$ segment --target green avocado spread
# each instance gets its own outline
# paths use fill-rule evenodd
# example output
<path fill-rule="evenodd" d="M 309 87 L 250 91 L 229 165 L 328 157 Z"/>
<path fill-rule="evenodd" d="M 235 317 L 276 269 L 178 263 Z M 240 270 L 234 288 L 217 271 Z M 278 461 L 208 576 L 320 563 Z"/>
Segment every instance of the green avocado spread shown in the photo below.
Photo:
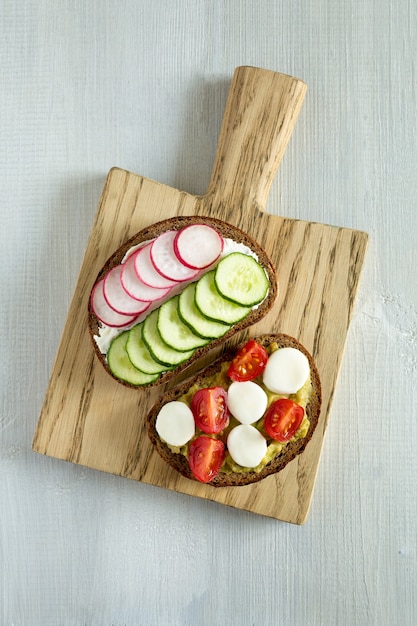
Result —
<path fill-rule="evenodd" d="M 287 443 L 281 443 L 271 438 L 263 428 L 263 417 L 252 425 L 260 431 L 267 441 L 267 451 L 260 464 L 253 468 L 242 467 L 234 461 L 226 449 L 226 455 L 220 471 L 224 473 L 238 472 L 236 473 L 260 472 L 289 442 L 306 437 L 310 423 L 305 411 L 303 421 L 295 434 Z M 262 383 L 262 375 L 252 381 L 259 384 L 268 396 L 268 407 L 276 400 L 283 397 L 289 398 L 306 409 L 311 395 L 311 380 L 309 376 L 305 383 L 295 394 L 283 395 L 273 393 Z M 227 390 L 232 382 L 227 373 L 230 362 L 223 362 L 218 372 L 204 379 L 204 388 L 219 386 Z M 231 415 L 227 427 L 219 434 L 206 435 L 214 438 L 221 439 L 226 445 L 228 434 L 239 422 Z M 203 387 L 194 383 L 188 391 L 176 399 L 190 406 L 194 393 Z M 187 457 L 189 442 L 182 447 L 169 446 L 172 452 L 182 454 Z M 271 343 L 266 349 L 269 354 L 279 349 L 277 343 Z M 204 434 L 197 427 L 194 438 Z"/>

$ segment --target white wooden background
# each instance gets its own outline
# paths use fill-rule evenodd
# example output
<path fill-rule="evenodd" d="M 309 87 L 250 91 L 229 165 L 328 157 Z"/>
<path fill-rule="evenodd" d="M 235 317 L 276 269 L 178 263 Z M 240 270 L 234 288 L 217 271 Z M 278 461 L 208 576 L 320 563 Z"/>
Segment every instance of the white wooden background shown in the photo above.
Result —
<path fill-rule="evenodd" d="M 258 626 L 411 625 L 417 623 L 417 283 L 416 279 L 417 125 L 417 4 L 406 0 L 280 0 L 142 0 L 0 0 L 0 177 L 1 373 L 0 456 L 0 624 L 6 626 L 113 626 L 196 625 Z M 106 173 L 113 164 L 196 194 L 206 191 L 232 72 L 237 65 L 253 65 L 295 75 L 308 83 L 308 94 L 294 134 L 270 194 L 268 209 L 272 213 L 366 230 L 372 236 L 366 266 L 337 389 L 308 522 L 301 528 L 42 457 L 31 451 L 31 441 Z"/>

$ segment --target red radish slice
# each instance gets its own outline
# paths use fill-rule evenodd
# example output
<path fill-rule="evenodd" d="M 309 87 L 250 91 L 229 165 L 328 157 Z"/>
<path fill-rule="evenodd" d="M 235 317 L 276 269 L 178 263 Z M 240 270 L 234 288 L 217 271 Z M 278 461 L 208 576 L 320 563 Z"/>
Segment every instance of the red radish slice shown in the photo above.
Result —
<path fill-rule="evenodd" d="M 105 325 L 113 327 L 122 327 L 127 326 L 135 321 L 137 317 L 136 315 L 124 315 L 117 312 L 109 306 L 104 296 L 103 288 L 104 284 L 104 279 L 101 279 L 94 287 L 91 296 L 91 305 L 96 317 L 102 321 Z"/>
<path fill-rule="evenodd" d="M 161 289 L 148 286 L 139 278 L 135 269 L 135 263 L 136 255 L 139 254 L 140 250 L 134 254 L 122 265 L 121 280 L 122 286 L 131 297 L 146 302 L 153 302 L 166 296 L 170 292 L 170 288 Z"/>
<path fill-rule="evenodd" d="M 172 287 L 178 284 L 178 282 L 173 280 L 168 279 L 161 275 L 155 268 L 152 262 L 150 254 L 151 248 L 151 244 L 148 244 L 139 251 L 135 258 L 135 270 L 140 280 L 147 285 L 154 288 L 164 289 Z"/>
<path fill-rule="evenodd" d="M 198 271 L 183 264 L 176 255 L 174 249 L 174 240 L 178 231 L 170 230 L 159 235 L 151 245 L 150 254 L 152 262 L 159 273 L 166 278 L 180 282 L 193 279 L 197 275 Z"/>
<path fill-rule="evenodd" d="M 123 259 L 122 258 L 122 263 L 125 263 L 129 257 L 143 247 L 150 244 L 153 240 L 153 239 L 142 242 L 130 248 L 126 253 Z"/>
<path fill-rule="evenodd" d="M 148 309 L 151 302 L 141 301 L 130 296 L 124 288 L 121 282 L 121 273 L 123 269 L 123 265 L 118 265 L 111 269 L 104 278 L 103 291 L 104 297 L 110 307 L 119 313 L 125 315 L 138 315 Z"/>
<path fill-rule="evenodd" d="M 220 235 L 213 227 L 203 224 L 194 224 L 182 228 L 177 234 L 174 240 L 174 251 L 181 263 L 192 269 L 205 269 L 214 263 L 220 256 L 223 250 L 224 240 Z"/>

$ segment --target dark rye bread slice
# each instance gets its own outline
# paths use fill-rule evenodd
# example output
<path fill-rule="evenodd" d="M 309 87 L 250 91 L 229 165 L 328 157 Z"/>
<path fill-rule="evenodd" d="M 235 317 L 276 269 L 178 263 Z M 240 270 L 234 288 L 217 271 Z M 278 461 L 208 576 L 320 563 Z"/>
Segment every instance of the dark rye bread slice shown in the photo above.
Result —
<path fill-rule="evenodd" d="M 204 224 L 212 226 L 225 238 L 230 238 L 249 247 L 258 257 L 258 261 L 266 271 L 270 285 L 267 296 L 263 302 L 240 322 L 232 326 L 228 332 L 195 351 L 192 357 L 172 370 L 164 373 L 155 381 L 147 385 L 137 387 L 114 376 L 108 366 L 105 354 L 101 352 L 94 338 L 99 332 L 100 322 L 92 310 L 90 297 L 88 307 L 88 324 L 90 336 L 97 356 L 107 373 L 124 386 L 136 389 L 148 388 L 167 383 L 173 380 L 177 375 L 206 354 L 212 349 L 224 343 L 236 333 L 248 327 L 262 319 L 271 308 L 278 294 L 278 286 L 274 267 L 267 254 L 259 244 L 246 233 L 238 228 L 219 219 L 201 216 L 176 216 L 156 223 L 140 231 L 118 248 L 106 262 L 95 279 L 92 287 L 108 273 L 108 271 L 120 263 L 129 249 L 141 243 L 153 239 L 163 232 L 170 230 L 179 230 L 185 226 L 192 224 Z"/>
<path fill-rule="evenodd" d="M 321 405 L 321 386 L 319 374 L 313 358 L 305 348 L 294 338 L 284 334 L 266 334 L 253 338 L 260 344 L 267 348 L 272 343 L 276 343 L 280 347 L 293 347 L 304 353 L 309 360 L 312 388 L 310 400 L 306 407 L 306 414 L 310 423 L 309 428 L 305 437 L 288 443 L 283 448 L 260 472 L 251 471 L 244 473 L 239 472 L 225 473 L 220 472 L 209 484 L 215 487 L 221 487 L 242 486 L 257 482 L 271 475 L 281 471 L 290 461 L 303 452 L 311 438 L 318 423 Z M 207 379 L 218 372 L 222 363 L 231 361 L 235 355 L 246 342 L 244 342 L 227 352 L 201 372 L 165 393 L 153 407 L 147 416 L 147 429 L 150 440 L 159 454 L 170 466 L 189 479 L 196 480 L 191 471 L 187 459 L 183 454 L 172 452 L 168 445 L 160 439 L 155 427 L 158 414 L 163 405 L 170 401 L 177 400 L 195 384 L 202 389 L 207 385 Z"/>

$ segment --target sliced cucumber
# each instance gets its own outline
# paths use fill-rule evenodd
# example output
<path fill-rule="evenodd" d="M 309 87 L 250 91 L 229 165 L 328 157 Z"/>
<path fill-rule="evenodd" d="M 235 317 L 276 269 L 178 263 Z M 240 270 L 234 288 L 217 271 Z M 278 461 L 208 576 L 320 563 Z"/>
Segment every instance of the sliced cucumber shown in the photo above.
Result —
<path fill-rule="evenodd" d="M 129 358 L 126 349 L 126 344 L 128 339 L 129 331 L 125 331 L 116 337 L 113 341 L 107 354 L 107 360 L 109 368 L 114 375 L 121 380 L 137 386 L 149 384 L 159 378 L 159 374 L 146 374 L 134 367 Z"/>
<path fill-rule="evenodd" d="M 212 270 L 201 277 L 196 284 L 195 301 L 197 307 L 203 315 L 212 320 L 220 322 L 226 325 L 231 325 L 236 323 L 246 317 L 251 310 L 250 308 L 241 306 L 223 297 L 219 292 L 215 283 L 215 274 L 218 270 Z"/>
<path fill-rule="evenodd" d="M 169 367 L 158 362 L 153 358 L 148 348 L 144 342 L 142 337 L 143 327 L 143 322 L 133 327 L 128 333 L 129 334 L 126 346 L 126 350 L 130 360 L 136 368 L 147 374 L 157 374 L 167 370 Z"/>
<path fill-rule="evenodd" d="M 148 348 L 153 358 L 163 365 L 170 366 L 178 365 L 193 356 L 194 350 L 184 351 L 179 351 L 172 348 L 162 339 L 157 326 L 158 320 L 158 309 L 156 309 L 146 317 L 143 327 L 143 340 Z"/>
<path fill-rule="evenodd" d="M 269 286 L 269 282 L 266 273 L 260 264 L 252 257 L 239 252 L 233 252 L 222 259 L 217 266 L 215 276 L 215 284 L 220 294 L 225 298 L 242 306 L 247 306 L 251 307 L 262 302 L 267 294 Z"/>
<path fill-rule="evenodd" d="M 206 339 L 212 339 L 221 337 L 229 330 L 230 326 L 210 319 L 203 315 L 197 307 L 195 303 L 195 299 L 196 283 L 190 283 L 179 296 L 178 312 L 181 319 L 190 327 L 193 332 Z"/>
<path fill-rule="evenodd" d="M 157 326 L 163 341 L 176 350 L 194 350 L 208 343 L 209 339 L 204 339 L 193 333 L 191 329 L 183 322 L 179 316 L 178 306 L 179 300 L 179 295 L 171 298 L 167 301 L 159 308 Z"/>

